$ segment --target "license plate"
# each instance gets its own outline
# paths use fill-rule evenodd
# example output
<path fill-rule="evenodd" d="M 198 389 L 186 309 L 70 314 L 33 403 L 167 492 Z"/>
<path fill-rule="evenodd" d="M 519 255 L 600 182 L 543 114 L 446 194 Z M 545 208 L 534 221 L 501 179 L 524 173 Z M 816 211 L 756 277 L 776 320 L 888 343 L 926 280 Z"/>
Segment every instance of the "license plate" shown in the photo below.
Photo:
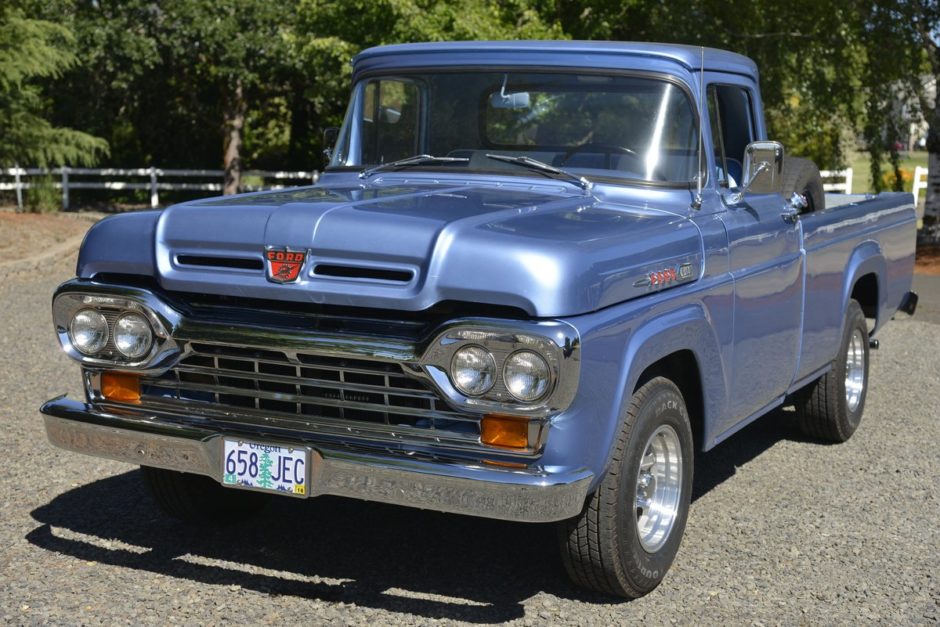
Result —
<path fill-rule="evenodd" d="M 308 492 L 307 485 L 309 474 L 309 449 L 231 439 L 224 439 L 223 472 L 222 482 L 224 486 L 260 490 L 295 496 L 306 496 Z"/>

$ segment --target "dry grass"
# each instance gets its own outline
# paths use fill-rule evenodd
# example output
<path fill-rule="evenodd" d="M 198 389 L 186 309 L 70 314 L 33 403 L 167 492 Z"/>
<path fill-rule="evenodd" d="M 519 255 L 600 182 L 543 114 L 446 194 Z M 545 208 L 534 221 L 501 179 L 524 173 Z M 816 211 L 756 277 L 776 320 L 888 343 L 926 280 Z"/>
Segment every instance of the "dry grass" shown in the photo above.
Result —
<path fill-rule="evenodd" d="M 90 226 L 91 221 L 71 215 L 51 214 L 30 214 L 0 211 L 0 262 L 8 262 L 37 256 L 47 249 L 53 248 L 67 241 L 81 237 Z"/>

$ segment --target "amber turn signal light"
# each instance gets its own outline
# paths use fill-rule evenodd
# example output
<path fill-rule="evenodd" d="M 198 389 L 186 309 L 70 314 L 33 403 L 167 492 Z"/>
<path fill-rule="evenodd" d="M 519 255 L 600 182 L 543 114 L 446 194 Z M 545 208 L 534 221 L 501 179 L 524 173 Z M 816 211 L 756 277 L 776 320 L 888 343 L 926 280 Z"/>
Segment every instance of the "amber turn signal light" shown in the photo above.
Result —
<path fill-rule="evenodd" d="M 525 463 L 489 460 L 483 460 L 483 463 L 489 465 L 510 468 L 520 469 L 524 469 L 528 466 Z"/>
<path fill-rule="evenodd" d="M 101 377 L 101 392 L 105 399 L 118 402 L 131 403 L 138 403 L 140 400 L 140 379 L 138 375 L 119 372 L 104 372 Z"/>
<path fill-rule="evenodd" d="M 497 414 L 486 414 L 481 421 L 481 440 L 484 444 L 517 449 L 523 449 L 528 447 L 529 420 L 520 417 Z"/>

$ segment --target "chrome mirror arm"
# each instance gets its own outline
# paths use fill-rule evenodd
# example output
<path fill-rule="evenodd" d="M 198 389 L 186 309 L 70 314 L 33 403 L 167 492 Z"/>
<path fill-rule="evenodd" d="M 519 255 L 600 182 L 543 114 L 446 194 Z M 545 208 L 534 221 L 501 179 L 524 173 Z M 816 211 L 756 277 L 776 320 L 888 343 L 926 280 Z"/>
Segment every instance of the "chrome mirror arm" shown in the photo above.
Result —
<path fill-rule="evenodd" d="M 741 187 L 739 187 L 739 191 L 733 194 L 728 197 L 730 204 L 739 204 L 743 199 L 744 195 L 763 171 L 770 169 L 770 164 L 766 161 L 762 161 L 752 173 L 748 181 Z"/>

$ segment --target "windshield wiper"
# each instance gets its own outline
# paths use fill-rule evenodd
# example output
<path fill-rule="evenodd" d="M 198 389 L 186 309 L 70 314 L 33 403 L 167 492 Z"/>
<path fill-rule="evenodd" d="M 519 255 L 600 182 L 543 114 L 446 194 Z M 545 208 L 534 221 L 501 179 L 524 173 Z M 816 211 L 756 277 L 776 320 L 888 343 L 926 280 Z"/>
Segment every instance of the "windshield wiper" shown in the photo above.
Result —
<path fill-rule="evenodd" d="M 409 157 L 362 170 L 359 174 L 359 178 L 364 179 L 369 177 L 378 172 L 388 169 L 400 168 L 413 166 L 442 164 L 458 162 L 466 163 L 469 162 L 469 158 L 446 157 L 438 157 L 426 154 L 422 154 Z"/>
<path fill-rule="evenodd" d="M 590 191 L 593 184 L 585 178 L 565 170 L 553 166 L 525 155 L 516 156 L 497 154 L 485 154 L 487 158 L 514 164 L 541 172 L 549 175 L 557 179 L 566 180 L 575 184 L 586 192 Z"/>

